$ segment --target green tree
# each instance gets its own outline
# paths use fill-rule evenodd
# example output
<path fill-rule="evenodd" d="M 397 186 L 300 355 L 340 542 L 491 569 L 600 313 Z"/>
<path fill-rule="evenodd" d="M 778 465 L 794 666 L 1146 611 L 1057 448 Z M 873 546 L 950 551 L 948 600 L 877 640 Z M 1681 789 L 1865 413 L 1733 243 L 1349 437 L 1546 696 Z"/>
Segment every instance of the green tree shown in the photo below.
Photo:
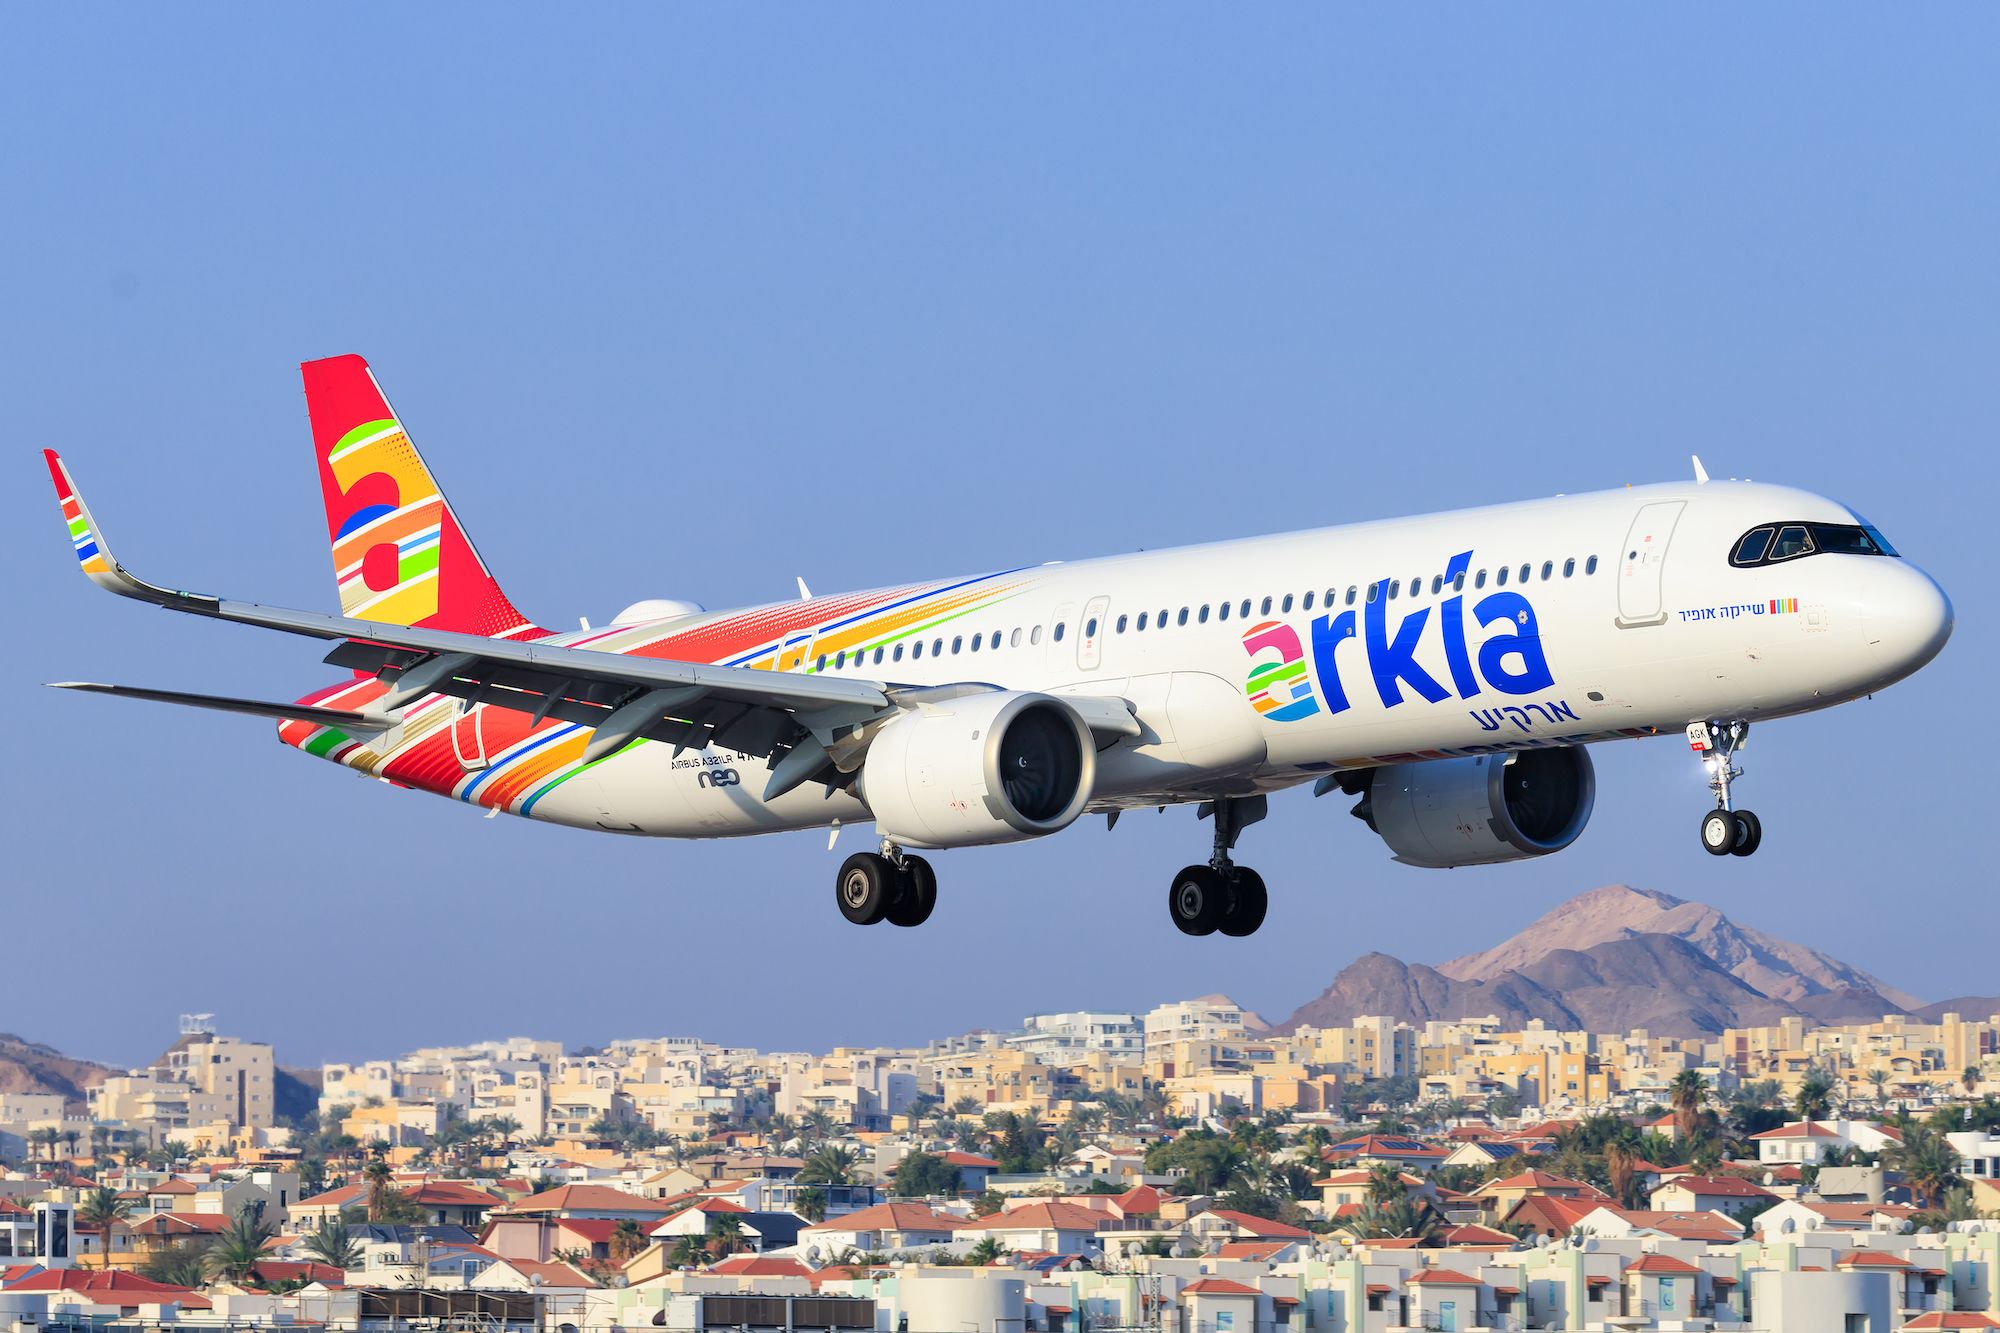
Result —
<path fill-rule="evenodd" d="M 647 1248 L 649 1241 L 637 1222 L 631 1219 L 621 1220 L 614 1228 L 608 1241 L 610 1257 L 614 1263 L 622 1265 Z"/>
<path fill-rule="evenodd" d="M 708 1261 L 709 1257 L 704 1247 L 702 1237 L 691 1235 L 683 1235 L 677 1239 L 668 1255 L 668 1261 L 674 1268 L 688 1268 L 704 1266 Z"/>
<path fill-rule="evenodd" d="M 1675 1075 L 1669 1086 L 1669 1097 L 1674 1117 L 1676 1133 L 1683 1142 L 1693 1139 L 1700 1113 L 1709 1096 L 1709 1085 L 1698 1070 L 1686 1069 Z"/>
<path fill-rule="evenodd" d="M 109 1187 L 99 1186 L 87 1195 L 77 1213 L 78 1222 L 99 1232 L 102 1244 L 101 1268 L 109 1270 L 115 1229 L 131 1214 L 131 1203 L 119 1197 L 118 1191 Z"/>
<path fill-rule="evenodd" d="M 794 1211 L 809 1222 L 817 1223 L 825 1219 L 828 1202 L 826 1191 L 815 1185 L 799 1190 L 794 1202 Z"/>
<path fill-rule="evenodd" d="M 211 1271 L 208 1259 L 209 1245 L 205 1242 L 179 1242 L 156 1250 L 141 1263 L 138 1272 L 148 1279 L 174 1286 L 192 1289 L 202 1286 Z"/>
<path fill-rule="evenodd" d="M 367 1198 L 368 1220 L 372 1222 L 385 1222 L 385 1202 L 392 1187 L 393 1173 L 385 1160 L 379 1158 L 369 1162 L 362 1172 L 368 1188 Z"/>
<path fill-rule="evenodd" d="M 364 1260 L 362 1246 L 347 1224 L 337 1218 L 323 1218 L 315 1230 L 304 1237 L 303 1248 L 312 1260 L 345 1270 L 359 1268 Z"/>
<path fill-rule="evenodd" d="M 951 1197 L 959 1192 L 960 1178 L 959 1169 L 940 1156 L 922 1152 L 911 1152 L 898 1163 L 893 1175 L 892 1191 L 897 1196 L 906 1198 Z"/>
<path fill-rule="evenodd" d="M 1148 1174 L 1159 1175 L 1178 1171 L 1182 1173 L 1182 1182 L 1192 1193 L 1211 1194 L 1224 1187 L 1242 1165 L 1242 1155 L 1232 1143 L 1205 1129 L 1187 1131 L 1173 1139 L 1155 1145 L 1146 1153 L 1145 1168 Z"/>
<path fill-rule="evenodd" d="M 1798 1117 L 1803 1120 L 1821 1120 L 1830 1116 L 1833 1108 L 1833 1081 L 1825 1072 L 1813 1068 L 1802 1078 L 1794 1096 L 1793 1104 Z"/>
<path fill-rule="evenodd" d="M 1958 1169 L 1959 1159 L 1956 1151 L 1940 1132 L 1925 1124 L 1905 1129 L 1902 1143 L 1891 1145 L 1883 1154 L 1884 1164 L 1899 1173 L 1921 1207 L 1927 1210 L 1935 1207 L 1946 1192 L 1962 1184 Z"/>
<path fill-rule="evenodd" d="M 1961 1083 L 1966 1094 L 1969 1098 L 1976 1090 L 1982 1080 L 1982 1071 L 1979 1064 L 1969 1064 L 1961 1071 Z"/>
<path fill-rule="evenodd" d="M 708 1251 L 719 1259 L 735 1252 L 742 1242 L 741 1224 L 734 1215 L 727 1213 L 716 1213 L 707 1218 L 704 1237 Z"/>
<path fill-rule="evenodd" d="M 809 1154 L 797 1178 L 803 1184 L 853 1184 L 853 1171 L 857 1160 L 854 1153 L 836 1145 L 822 1144 Z"/>
<path fill-rule="evenodd" d="M 1441 1230 L 1441 1220 L 1428 1204 L 1406 1193 L 1388 1201 L 1366 1200 L 1352 1219 L 1348 1227 L 1356 1237 L 1362 1239 L 1414 1239 L 1422 1241 L 1433 1241 Z"/>
<path fill-rule="evenodd" d="M 988 1235 L 975 1244 L 966 1254 L 966 1263 L 981 1266 L 989 1265 L 1010 1253 L 1005 1245 L 996 1237 Z"/>
<path fill-rule="evenodd" d="M 239 1211 L 231 1221 L 216 1237 L 206 1254 L 210 1269 L 216 1276 L 241 1284 L 250 1274 L 252 1269 L 262 1258 L 265 1244 L 275 1235 L 275 1228 L 260 1219 L 253 1209 L 246 1208 Z"/>

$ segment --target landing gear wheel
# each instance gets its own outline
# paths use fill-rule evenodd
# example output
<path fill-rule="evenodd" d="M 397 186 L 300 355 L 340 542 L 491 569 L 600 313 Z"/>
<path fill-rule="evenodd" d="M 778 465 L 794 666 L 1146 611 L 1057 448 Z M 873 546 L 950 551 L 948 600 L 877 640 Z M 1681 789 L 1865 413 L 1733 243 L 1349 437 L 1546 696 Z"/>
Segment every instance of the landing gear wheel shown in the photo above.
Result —
<path fill-rule="evenodd" d="M 1268 904 L 1267 889 L 1259 873 L 1247 868 L 1237 866 L 1230 886 L 1232 891 L 1229 906 L 1217 927 L 1223 935 L 1233 937 L 1246 937 L 1255 933 L 1264 922 Z"/>
<path fill-rule="evenodd" d="M 841 913 L 849 922 L 859 925 L 872 925 L 884 919 L 892 902 L 903 892 L 903 880 L 894 863 L 878 853 L 865 852 L 852 855 L 843 862 L 836 879 L 837 904 Z"/>
<path fill-rule="evenodd" d="M 1700 829 L 1701 840 L 1704 847 L 1711 855 L 1720 856 L 1731 854 L 1736 845 L 1737 833 L 1735 818 L 1731 811 L 1716 809 L 1706 813 L 1702 818 Z"/>
<path fill-rule="evenodd" d="M 930 917 L 936 903 L 937 883 L 935 874 L 927 859 L 906 854 L 903 859 L 901 893 L 886 910 L 886 920 L 898 927 L 915 927 L 921 925 Z"/>
<path fill-rule="evenodd" d="M 1206 865 L 1191 865 L 1182 870 L 1171 882 L 1169 896 L 1169 910 L 1175 925 L 1182 933 L 1193 936 L 1204 936 L 1214 932 L 1228 907 L 1229 889 L 1220 873 Z"/>
<path fill-rule="evenodd" d="M 1761 822 L 1755 814 L 1748 810 L 1734 811 L 1734 841 L 1730 850 L 1734 855 L 1746 857 L 1753 854 L 1761 844 Z"/>

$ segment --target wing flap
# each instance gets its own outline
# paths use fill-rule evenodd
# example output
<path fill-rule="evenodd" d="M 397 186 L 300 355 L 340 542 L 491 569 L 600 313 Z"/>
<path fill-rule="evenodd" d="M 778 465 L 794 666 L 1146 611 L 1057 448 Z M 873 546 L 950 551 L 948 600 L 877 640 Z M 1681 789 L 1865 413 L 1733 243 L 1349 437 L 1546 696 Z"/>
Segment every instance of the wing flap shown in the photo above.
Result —
<path fill-rule="evenodd" d="M 386 715 L 307 705 L 272 702 L 132 686 L 87 682 L 51 682 L 50 687 L 256 716 L 281 721 L 301 721 L 320 726 L 334 727 L 354 734 L 377 734 L 395 725 L 396 719 Z"/>

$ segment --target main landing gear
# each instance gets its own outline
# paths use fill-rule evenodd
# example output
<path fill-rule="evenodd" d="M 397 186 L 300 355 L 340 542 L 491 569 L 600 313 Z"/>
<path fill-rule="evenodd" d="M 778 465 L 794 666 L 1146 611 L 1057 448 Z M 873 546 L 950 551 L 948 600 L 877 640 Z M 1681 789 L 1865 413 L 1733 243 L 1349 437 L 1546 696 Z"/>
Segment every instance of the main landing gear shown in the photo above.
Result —
<path fill-rule="evenodd" d="M 1741 720 L 1694 722 L 1686 728 L 1690 747 L 1703 761 L 1717 807 L 1703 815 L 1700 826 L 1701 845 L 1712 855 L 1750 856 L 1761 844 L 1761 822 L 1752 811 L 1734 809 L 1731 799 L 1731 781 L 1743 775 L 1734 762 L 1735 753 L 1745 742 L 1749 724 Z"/>
<path fill-rule="evenodd" d="M 1247 798 L 1218 798 L 1203 810 L 1212 814 L 1216 824 L 1212 856 L 1206 865 L 1190 865 L 1177 874 L 1170 885 L 1168 908 L 1175 926 L 1186 935 L 1203 936 L 1219 931 L 1226 936 L 1243 937 L 1253 934 L 1262 925 L 1268 908 L 1265 881 L 1253 870 L 1235 865 L 1229 855 L 1242 829 L 1266 816 L 1267 800 L 1261 795 Z"/>
<path fill-rule="evenodd" d="M 858 853 L 845 859 L 835 880 L 838 909 L 847 920 L 857 925 L 870 925 L 886 920 L 899 927 L 921 926 L 930 916 L 936 903 L 937 881 L 933 869 L 925 858 L 904 853 L 885 837 L 881 853 Z"/>

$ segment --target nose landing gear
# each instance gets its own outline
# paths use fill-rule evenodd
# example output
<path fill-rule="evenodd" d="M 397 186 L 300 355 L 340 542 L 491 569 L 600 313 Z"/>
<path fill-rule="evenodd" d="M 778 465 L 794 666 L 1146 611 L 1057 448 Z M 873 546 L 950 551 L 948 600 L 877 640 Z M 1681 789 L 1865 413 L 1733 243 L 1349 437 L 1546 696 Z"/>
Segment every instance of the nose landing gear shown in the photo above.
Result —
<path fill-rule="evenodd" d="M 1745 743 L 1749 723 L 1739 720 L 1697 722 L 1689 724 L 1686 733 L 1691 749 L 1702 759 L 1717 806 L 1703 815 L 1700 825 L 1701 845 L 1712 855 L 1750 856 L 1761 845 L 1761 822 L 1752 811 L 1734 809 L 1731 798 L 1731 781 L 1744 775 L 1734 761 L 1735 752 Z"/>
<path fill-rule="evenodd" d="M 1231 937 L 1249 937 L 1263 924 L 1268 904 L 1266 885 L 1257 871 L 1235 865 L 1229 855 L 1241 830 L 1265 817 L 1268 802 L 1262 795 L 1245 798 L 1219 798 L 1204 809 L 1214 817 L 1216 827 L 1212 855 L 1208 864 L 1187 866 L 1171 881 L 1168 899 L 1169 915 L 1181 933 L 1199 937 L 1218 932 Z"/>
<path fill-rule="evenodd" d="M 933 869 L 925 858 L 904 853 L 885 837 L 881 853 L 857 853 L 845 859 L 836 877 L 836 901 L 841 914 L 853 924 L 870 925 L 886 920 L 897 927 L 915 927 L 926 922 L 936 903 L 937 881 Z"/>

